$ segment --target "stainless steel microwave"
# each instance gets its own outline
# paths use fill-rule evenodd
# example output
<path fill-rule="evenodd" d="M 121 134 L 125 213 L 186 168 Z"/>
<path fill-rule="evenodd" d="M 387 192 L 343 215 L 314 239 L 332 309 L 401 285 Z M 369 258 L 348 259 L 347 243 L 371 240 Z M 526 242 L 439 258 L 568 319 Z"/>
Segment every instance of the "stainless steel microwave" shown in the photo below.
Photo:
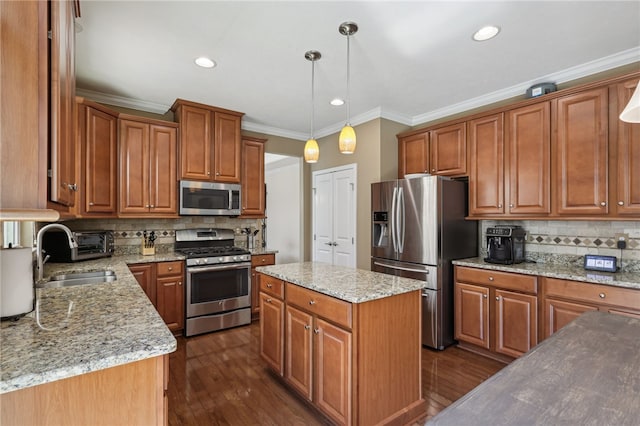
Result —
<path fill-rule="evenodd" d="M 180 183 L 180 193 L 179 198 L 180 204 L 179 215 L 238 216 L 241 212 L 240 206 L 241 198 L 241 184 L 235 184 L 208 182 L 190 181 L 182 180 Z"/>

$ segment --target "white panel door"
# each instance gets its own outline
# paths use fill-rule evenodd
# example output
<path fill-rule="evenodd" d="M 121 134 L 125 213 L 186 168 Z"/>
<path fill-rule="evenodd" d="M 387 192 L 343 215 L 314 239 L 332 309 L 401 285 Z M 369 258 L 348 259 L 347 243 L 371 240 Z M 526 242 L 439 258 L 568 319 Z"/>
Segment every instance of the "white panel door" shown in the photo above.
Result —
<path fill-rule="evenodd" d="M 356 267 L 355 241 L 356 217 L 355 201 L 356 197 L 356 175 L 355 164 L 341 168 L 314 172 L 313 177 L 314 198 L 313 203 L 313 260 L 343 266 Z"/>

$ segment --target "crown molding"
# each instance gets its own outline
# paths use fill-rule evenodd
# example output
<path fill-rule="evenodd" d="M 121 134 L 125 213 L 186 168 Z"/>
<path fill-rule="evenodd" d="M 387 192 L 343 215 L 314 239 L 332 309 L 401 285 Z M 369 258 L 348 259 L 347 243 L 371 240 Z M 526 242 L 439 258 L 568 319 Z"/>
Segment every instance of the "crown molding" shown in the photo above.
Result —
<path fill-rule="evenodd" d="M 104 93 L 80 88 L 76 88 L 76 94 L 100 103 L 127 108 L 161 114 L 166 114 L 172 106 L 153 102 Z"/>
<path fill-rule="evenodd" d="M 283 137 L 301 141 L 306 141 L 308 138 L 308 133 L 297 132 L 279 128 L 264 125 L 256 123 L 250 121 L 245 118 L 243 118 L 241 126 L 242 130 L 250 131 L 264 134 Z"/>

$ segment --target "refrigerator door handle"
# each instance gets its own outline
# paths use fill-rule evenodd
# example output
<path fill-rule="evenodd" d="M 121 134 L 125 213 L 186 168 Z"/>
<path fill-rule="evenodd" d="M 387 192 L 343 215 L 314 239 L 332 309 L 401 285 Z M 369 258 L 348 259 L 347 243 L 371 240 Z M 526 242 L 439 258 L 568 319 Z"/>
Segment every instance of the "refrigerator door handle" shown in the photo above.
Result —
<path fill-rule="evenodd" d="M 391 208 L 392 206 L 391 215 L 391 221 L 390 225 L 391 229 L 391 235 L 394 254 L 397 252 L 396 229 L 395 217 L 396 213 L 397 191 L 397 187 L 394 187 L 392 197 Z"/>
<path fill-rule="evenodd" d="M 375 261 L 374 260 L 374 265 L 375 265 L 387 268 L 405 271 L 410 272 L 414 272 L 418 273 L 429 274 L 429 270 L 425 270 L 410 268 L 402 267 L 383 263 Z"/>
<path fill-rule="evenodd" d="M 397 219 L 398 227 L 398 252 L 403 253 L 405 233 L 405 217 L 404 196 L 404 192 L 402 187 L 400 187 L 398 193 L 398 205 L 397 209 L 398 221 Z"/>

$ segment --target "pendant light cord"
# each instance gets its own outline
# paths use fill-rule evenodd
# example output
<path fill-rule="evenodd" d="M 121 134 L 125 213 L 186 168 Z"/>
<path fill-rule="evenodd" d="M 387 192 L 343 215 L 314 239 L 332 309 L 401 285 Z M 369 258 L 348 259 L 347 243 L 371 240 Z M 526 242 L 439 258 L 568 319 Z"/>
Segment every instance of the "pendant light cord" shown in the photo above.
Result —
<path fill-rule="evenodd" d="M 314 140 L 314 104 L 315 106 L 314 97 L 314 84 L 315 64 L 315 60 L 312 60 L 312 65 L 311 98 L 311 117 L 310 124 L 311 122 L 310 134 L 310 138 Z"/>
<path fill-rule="evenodd" d="M 347 113 L 347 125 L 351 126 L 350 125 L 350 35 L 347 35 L 347 103 L 347 109 L 346 107 Z"/>

